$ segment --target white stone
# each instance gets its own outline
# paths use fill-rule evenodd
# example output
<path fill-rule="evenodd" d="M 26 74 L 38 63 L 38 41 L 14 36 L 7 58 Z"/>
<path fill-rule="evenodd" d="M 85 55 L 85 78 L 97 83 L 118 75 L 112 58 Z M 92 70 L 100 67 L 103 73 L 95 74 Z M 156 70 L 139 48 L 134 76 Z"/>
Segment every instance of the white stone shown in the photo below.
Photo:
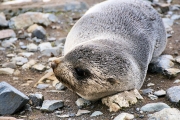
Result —
<path fill-rule="evenodd" d="M 92 113 L 90 117 L 98 116 L 104 114 L 100 111 L 96 111 Z"/>
<path fill-rule="evenodd" d="M 46 49 L 48 49 L 52 48 L 52 47 L 50 42 L 46 42 L 39 44 L 39 46 L 38 46 L 40 51 L 42 52 L 43 51 Z"/>
<path fill-rule="evenodd" d="M 12 75 L 14 73 L 14 69 L 10 68 L 0 68 L 0 74 L 8 74 Z"/>
<path fill-rule="evenodd" d="M 134 115 L 127 113 L 122 113 L 120 114 L 113 119 L 114 120 L 129 120 L 134 119 Z"/>
<path fill-rule="evenodd" d="M 36 44 L 32 43 L 27 45 L 27 50 L 30 52 L 36 52 L 38 50 L 38 46 Z"/>

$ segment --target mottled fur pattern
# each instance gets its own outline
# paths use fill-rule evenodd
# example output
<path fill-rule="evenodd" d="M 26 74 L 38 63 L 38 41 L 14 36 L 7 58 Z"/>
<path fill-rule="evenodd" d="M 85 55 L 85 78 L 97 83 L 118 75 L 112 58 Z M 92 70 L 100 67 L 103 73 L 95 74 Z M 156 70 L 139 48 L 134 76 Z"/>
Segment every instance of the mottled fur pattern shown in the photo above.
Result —
<path fill-rule="evenodd" d="M 153 57 L 158 57 L 162 53 L 165 48 L 166 44 L 166 33 L 161 19 L 157 12 L 148 4 L 143 1 L 139 0 L 109 0 L 96 5 L 86 12 L 84 16 L 75 24 L 69 33 L 66 40 L 64 51 L 64 56 L 60 58 L 60 63 L 54 68 L 54 72 L 57 78 L 70 89 L 75 92 L 82 97 L 89 100 L 94 100 L 126 90 L 130 90 L 135 88 L 140 89 L 144 81 L 147 72 L 148 66 L 150 62 Z"/>

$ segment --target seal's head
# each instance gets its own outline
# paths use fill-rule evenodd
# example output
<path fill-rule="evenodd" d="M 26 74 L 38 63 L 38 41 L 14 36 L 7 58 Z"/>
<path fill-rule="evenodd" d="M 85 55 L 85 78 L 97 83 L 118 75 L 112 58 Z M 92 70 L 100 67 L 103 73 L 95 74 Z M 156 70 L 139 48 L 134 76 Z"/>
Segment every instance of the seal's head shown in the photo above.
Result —
<path fill-rule="evenodd" d="M 52 62 L 52 66 L 54 73 L 58 80 L 71 90 L 75 92 L 82 97 L 88 100 L 96 100 L 103 97 L 114 94 L 118 92 L 135 88 L 135 84 L 132 80 L 134 76 L 133 72 L 132 63 L 129 59 L 128 57 L 128 53 L 126 53 L 126 55 L 121 54 L 124 52 L 117 52 L 114 48 L 114 51 L 112 47 L 114 46 L 105 45 L 101 43 L 96 42 L 91 44 L 91 43 L 80 45 L 76 47 L 69 52 L 64 56 Z"/>

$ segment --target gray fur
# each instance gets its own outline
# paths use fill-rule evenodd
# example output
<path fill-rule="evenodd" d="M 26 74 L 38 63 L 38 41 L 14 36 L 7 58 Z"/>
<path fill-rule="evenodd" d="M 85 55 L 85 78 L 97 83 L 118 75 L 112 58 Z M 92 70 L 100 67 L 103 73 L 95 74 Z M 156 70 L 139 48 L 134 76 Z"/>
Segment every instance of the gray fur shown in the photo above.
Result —
<path fill-rule="evenodd" d="M 69 33 L 66 40 L 64 52 L 64 57 L 60 58 L 61 63 L 54 68 L 54 72 L 57 78 L 69 88 L 74 91 L 82 97 L 89 100 L 94 100 L 113 94 L 126 90 L 130 90 L 135 88 L 140 89 L 144 81 L 147 72 L 148 66 L 150 62 L 153 57 L 157 57 L 164 51 L 166 44 L 166 33 L 161 19 L 157 12 L 148 4 L 143 1 L 139 0 L 109 0 L 96 5 L 89 10 L 85 14 L 73 27 Z M 83 79 L 79 79 L 76 74 L 75 68 L 80 68 L 91 72 L 87 72 L 87 77 Z"/>

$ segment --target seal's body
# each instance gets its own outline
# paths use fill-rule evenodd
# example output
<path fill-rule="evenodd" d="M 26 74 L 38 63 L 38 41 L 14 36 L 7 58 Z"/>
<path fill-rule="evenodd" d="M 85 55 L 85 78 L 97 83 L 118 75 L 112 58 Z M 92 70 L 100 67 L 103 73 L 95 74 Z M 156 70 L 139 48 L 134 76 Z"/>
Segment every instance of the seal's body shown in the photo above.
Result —
<path fill-rule="evenodd" d="M 143 1 L 139 0 L 109 0 L 96 5 L 86 12 L 84 16 L 75 24 L 69 33 L 66 40 L 64 51 L 64 56 L 54 62 L 52 65 L 55 75 L 62 83 L 70 89 L 74 91 L 79 95 L 84 98 L 90 100 L 94 100 L 126 90 L 136 89 L 140 89 L 144 81 L 147 72 L 148 66 L 152 59 L 152 58 L 157 57 L 162 53 L 165 48 L 166 44 L 166 33 L 161 19 L 157 12 L 147 3 Z"/>

